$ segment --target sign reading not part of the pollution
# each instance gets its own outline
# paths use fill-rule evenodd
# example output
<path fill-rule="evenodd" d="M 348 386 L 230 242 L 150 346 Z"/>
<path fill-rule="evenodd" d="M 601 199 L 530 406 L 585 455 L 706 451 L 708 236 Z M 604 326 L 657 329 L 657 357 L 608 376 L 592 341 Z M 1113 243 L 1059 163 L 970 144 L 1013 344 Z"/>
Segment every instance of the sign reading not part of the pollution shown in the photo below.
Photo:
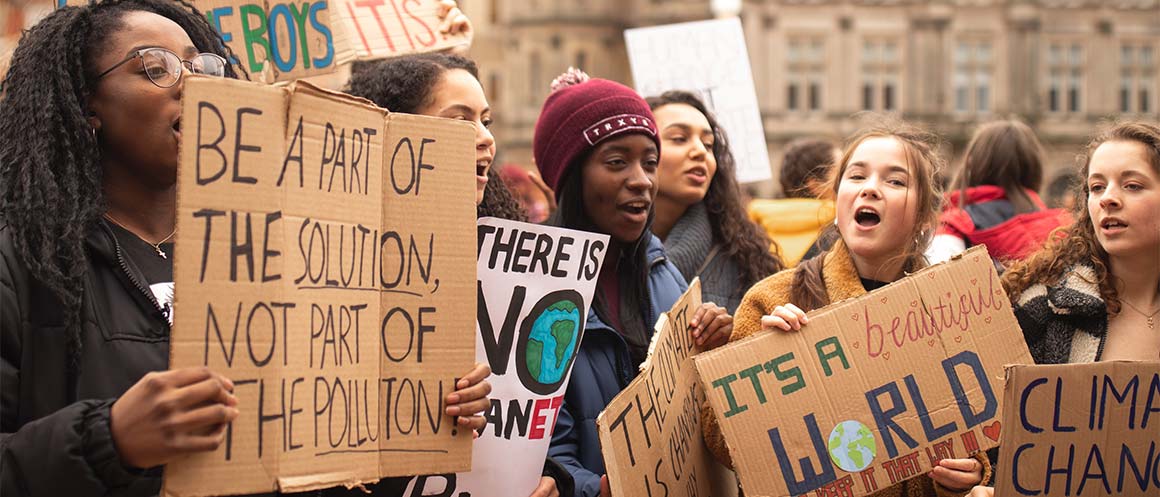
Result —
<path fill-rule="evenodd" d="M 1160 362 L 1105 362 L 1082 364 L 1011 366 L 1007 372 L 999 465 L 1002 470 L 997 472 L 996 495 L 1003 497 L 1036 496 L 1063 496 L 1160 495 Z"/>
<path fill-rule="evenodd" d="M 445 399 L 474 361 L 475 260 L 474 255 L 474 128 L 467 123 L 387 112 L 355 98 L 300 84 L 282 88 L 218 78 L 190 78 L 184 86 L 178 190 L 174 320 L 171 342 L 171 367 L 207 366 L 233 380 L 241 414 L 229 426 L 218 450 L 181 459 L 166 466 L 163 494 L 170 496 L 236 495 L 278 490 L 285 492 L 373 482 L 383 477 L 466 470 L 470 468 L 472 435 L 445 413 Z"/>
<path fill-rule="evenodd" d="M 964 458 L 996 446 L 1004 429 L 1002 394 L 1003 366 L 1033 363 L 1007 297 L 984 247 L 975 247 L 947 263 L 928 268 L 857 299 L 835 303 L 810 314 L 810 322 L 798 333 L 764 333 L 697 356 L 694 361 L 746 494 L 788 497 L 806 494 L 863 496 L 926 473 L 942 458 Z"/>

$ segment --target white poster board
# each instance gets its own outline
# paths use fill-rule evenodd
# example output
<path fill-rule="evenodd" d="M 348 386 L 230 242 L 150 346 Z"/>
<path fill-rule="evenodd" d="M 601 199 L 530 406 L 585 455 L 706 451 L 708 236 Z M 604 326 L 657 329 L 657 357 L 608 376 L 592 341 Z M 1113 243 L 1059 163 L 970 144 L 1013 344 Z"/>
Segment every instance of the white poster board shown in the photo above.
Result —
<path fill-rule="evenodd" d="M 656 96 L 668 90 L 687 90 L 698 94 L 716 116 L 722 128 L 726 131 L 737 166 L 737 179 L 740 184 L 768 180 L 772 177 L 768 152 L 744 37 L 739 18 L 693 22 L 625 30 L 625 38 L 636 90 L 644 96 Z"/>
<path fill-rule="evenodd" d="M 488 423 L 473 446 L 473 465 L 470 473 L 418 476 L 404 495 L 492 497 L 527 496 L 538 486 L 556 421 L 580 344 L 597 280 L 608 245 L 609 236 L 492 218 L 478 220 L 476 362 L 490 364 L 491 405 L 485 413 Z"/>

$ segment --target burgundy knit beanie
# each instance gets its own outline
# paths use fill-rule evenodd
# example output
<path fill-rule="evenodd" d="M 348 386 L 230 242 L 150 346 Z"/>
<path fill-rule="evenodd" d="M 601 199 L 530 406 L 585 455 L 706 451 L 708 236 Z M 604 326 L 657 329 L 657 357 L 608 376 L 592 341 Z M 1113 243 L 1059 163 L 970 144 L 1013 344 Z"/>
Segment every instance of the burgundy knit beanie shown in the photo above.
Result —
<path fill-rule="evenodd" d="M 653 115 L 645 100 L 630 88 L 609 80 L 590 78 L 580 70 L 571 69 L 552 82 L 552 92 L 545 102 L 535 127 L 533 145 L 535 162 L 545 183 L 559 195 L 562 180 L 577 160 L 604 140 L 632 133 L 644 134 L 653 140 L 659 152 L 660 144 Z"/>

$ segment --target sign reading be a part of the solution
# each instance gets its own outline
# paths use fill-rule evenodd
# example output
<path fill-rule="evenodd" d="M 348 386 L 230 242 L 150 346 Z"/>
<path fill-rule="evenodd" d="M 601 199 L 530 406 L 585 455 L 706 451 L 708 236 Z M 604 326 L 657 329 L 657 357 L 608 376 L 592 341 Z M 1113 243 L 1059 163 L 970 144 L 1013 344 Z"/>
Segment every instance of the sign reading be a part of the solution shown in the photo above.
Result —
<path fill-rule="evenodd" d="M 471 431 L 458 429 L 453 417 L 445 415 L 445 397 L 454 390 L 456 378 L 471 369 L 474 357 L 474 312 L 476 304 L 474 243 L 474 128 L 467 123 L 387 112 L 359 100 L 300 84 L 285 88 L 214 78 L 190 78 L 184 86 L 178 195 L 178 220 L 171 367 L 206 366 L 233 379 L 240 412 L 217 451 L 189 456 L 166 466 L 163 493 L 170 496 L 234 495 L 273 491 L 297 491 L 377 481 L 381 477 L 468 470 L 471 458 Z"/>
<path fill-rule="evenodd" d="M 1011 366 L 1007 372 L 1000 456 L 1000 470 L 995 485 L 999 497 L 1040 496 L 1067 496 L 1160 495 L 1160 362 L 1101 362 L 1089 364 Z"/>
<path fill-rule="evenodd" d="M 810 323 L 798 333 L 765 333 L 694 358 L 697 368 L 746 494 L 787 497 L 806 494 L 862 496 L 929 472 L 941 458 L 964 458 L 997 445 L 1003 429 L 1001 395 L 1004 364 L 1033 363 L 1007 297 L 984 247 L 976 247 L 947 263 L 932 267 L 862 297 L 830 305 L 810 315 Z"/>

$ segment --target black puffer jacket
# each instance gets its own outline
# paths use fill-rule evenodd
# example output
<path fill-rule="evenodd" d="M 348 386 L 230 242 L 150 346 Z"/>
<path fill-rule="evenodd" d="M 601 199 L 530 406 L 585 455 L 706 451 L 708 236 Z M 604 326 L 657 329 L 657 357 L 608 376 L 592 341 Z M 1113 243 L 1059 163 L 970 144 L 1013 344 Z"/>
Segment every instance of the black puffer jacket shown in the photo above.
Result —
<path fill-rule="evenodd" d="M 167 318 L 149 292 L 140 272 L 123 256 L 110 228 L 102 223 L 92 229 L 86 241 L 89 258 L 84 290 L 79 375 L 68 374 L 68 342 L 59 301 L 47 288 L 33 278 L 18 257 L 7 224 L 0 224 L 0 401 L 0 494 L 7 496 L 87 496 L 94 495 L 139 496 L 156 494 L 160 485 L 160 472 L 138 473 L 127 470 L 120 463 L 109 429 L 109 410 L 114 400 L 148 372 L 167 369 L 169 347 Z"/>

